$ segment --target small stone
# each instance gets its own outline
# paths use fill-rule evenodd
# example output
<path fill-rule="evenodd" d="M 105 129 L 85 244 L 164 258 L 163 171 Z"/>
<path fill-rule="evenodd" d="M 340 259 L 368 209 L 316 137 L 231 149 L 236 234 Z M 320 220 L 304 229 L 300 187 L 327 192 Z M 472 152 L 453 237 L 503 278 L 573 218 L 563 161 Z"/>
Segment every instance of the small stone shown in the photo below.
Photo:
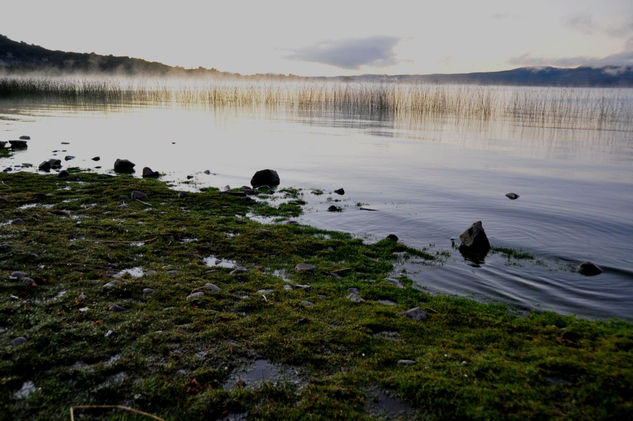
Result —
<path fill-rule="evenodd" d="M 179 270 L 169 270 L 166 272 L 167 274 L 172 276 L 177 275 L 179 274 Z"/>
<path fill-rule="evenodd" d="M 100 157 L 98 156 L 94 156 L 96 157 L 90 158 L 94 161 L 99 161 L 100 159 Z"/>
<path fill-rule="evenodd" d="M 18 138 L 21 140 L 29 140 L 31 139 L 30 136 L 26 135 L 23 135 Z"/>
<path fill-rule="evenodd" d="M 187 301 L 193 300 L 194 299 L 199 298 L 205 295 L 204 292 L 198 291 L 200 292 L 195 292 L 190 294 L 186 297 Z"/>
<path fill-rule="evenodd" d="M 389 306 L 396 306 L 397 304 L 397 303 L 391 300 L 383 299 L 379 300 L 377 300 L 378 303 Z"/>
<path fill-rule="evenodd" d="M 9 143 L 13 149 L 25 149 L 28 147 L 27 142 L 28 141 L 21 139 L 23 140 L 9 140 Z"/>
<path fill-rule="evenodd" d="M 116 159 L 115 163 L 114 164 L 114 171 L 118 173 L 127 173 L 129 174 L 134 172 L 134 168 L 135 164 L 132 162 L 126 159 Z"/>
<path fill-rule="evenodd" d="M 310 289 L 312 288 L 311 285 L 305 284 L 297 284 L 295 285 L 297 288 L 304 289 Z"/>
<path fill-rule="evenodd" d="M 396 242 L 399 240 L 398 236 L 394 234 L 390 234 L 385 237 L 389 240 Z"/>
<path fill-rule="evenodd" d="M 417 362 L 413 360 L 403 359 L 399 360 L 398 360 L 397 364 L 400 365 L 410 366 L 418 364 L 417 363 Z"/>
<path fill-rule="evenodd" d="M 283 284 L 283 289 L 287 291 L 289 291 L 293 290 L 292 286 L 291 286 L 287 284 L 285 284 L 284 286 Z"/>
<path fill-rule="evenodd" d="M 402 313 L 400 313 L 404 316 L 416 321 L 421 321 L 426 320 L 428 316 L 427 315 L 420 307 L 415 307 L 413 308 L 408 310 Z"/>
<path fill-rule="evenodd" d="M 112 288 L 120 284 L 120 281 L 118 280 L 114 280 L 102 285 L 104 286 L 102 287 L 107 289 Z"/>
<path fill-rule="evenodd" d="M 206 283 L 204 286 L 204 288 L 214 292 L 218 292 L 221 291 L 221 288 L 212 283 Z"/>
<path fill-rule="evenodd" d="M 27 341 L 25 337 L 20 336 L 12 340 L 10 343 L 11 346 L 17 346 L 26 343 L 26 341 Z"/>
<path fill-rule="evenodd" d="M 21 279 L 25 287 L 32 287 L 37 285 L 35 281 L 31 278 L 29 277 L 25 277 Z"/>
<path fill-rule="evenodd" d="M 459 246 L 459 250 L 463 255 L 474 257 L 478 259 L 485 257 L 491 247 L 491 246 L 485 232 L 481 220 L 474 223 L 464 232 L 460 236 L 461 245 Z"/>
<path fill-rule="evenodd" d="M 243 267 L 237 267 L 231 271 L 230 274 L 234 275 L 236 274 L 247 273 L 248 271 L 249 270 Z"/>
<path fill-rule="evenodd" d="M 148 196 L 146 193 L 139 191 L 133 191 L 130 196 L 132 199 L 137 200 L 143 200 L 148 198 Z"/>
<path fill-rule="evenodd" d="M 155 270 L 147 270 L 146 272 L 145 270 L 145 275 L 148 276 L 156 275 L 157 273 L 157 271 Z"/>
<path fill-rule="evenodd" d="M 28 274 L 24 272 L 18 271 L 14 271 L 9 275 L 9 279 L 14 280 L 19 280 L 23 278 L 28 276 Z"/>
<path fill-rule="evenodd" d="M 349 293 L 360 294 L 360 290 L 358 288 L 352 287 L 350 288 L 347 289 L 347 290 Z"/>
<path fill-rule="evenodd" d="M 149 295 L 154 293 L 155 291 L 154 289 L 150 288 L 144 288 L 142 291 L 143 295 Z"/>
<path fill-rule="evenodd" d="M 126 312 L 128 309 L 124 307 L 117 304 L 115 304 L 109 307 L 109 311 L 116 312 Z"/>
<path fill-rule="evenodd" d="M 11 221 L 11 225 L 19 225 L 24 224 L 24 220 L 21 218 L 17 218 Z"/>
<path fill-rule="evenodd" d="M 509 194 L 508 192 L 505 196 L 511 200 L 515 200 L 519 198 L 520 196 L 518 194 L 511 192 Z"/>
<path fill-rule="evenodd" d="M 39 390 L 39 388 L 36 388 L 33 382 L 31 381 L 28 381 L 24 382 L 20 390 L 14 393 L 14 397 L 17 399 L 24 399 L 26 398 L 30 395 Z"/>
<path fill-rule="evenodd" d="M 70 155 L 66 155 L 64 158 L 65 161 L 67 161 L 75 159 L 75 156 Z"/>
<path fill-rule="evenodd" d="M 342 208 L 339 207 L 334 205 L 332 205 L 328 207 L 328 212 L 342 212 Z"/>
<path fill-rule="evenodd" d="M 190 180 L 194 178 L 194 176 L 192 175 L 187 175 L 186 178 L 188 180 Z"/>
<path fill-rule="evenodd" d="M 398 288 L 404 288 L 404 286 L 402 283 L 395 279 L 391 278 L 386 278 L 385 281 L 389 283 Z"/>
<path fill-rule="evenodd" d="M 305 263 L 300 263 L 295 266 L 295 271 L 298 272 L 311 272 L 315 270 L 315 266 L 311 264 Z"/>
<path fill-rule="evenodd" d="M 50 172 L 51 166 L 49 162 L 50 161 L 44 161 L 38 166 L 38 170 L 41 171 L 46 172 Z"/>
<path fill-rule="evenodd" d="M 338 188 L 340 189 L 334 190 L 334 194 L 335 193 L 339 195 L 343 195 L 345 194 L 345 190 L 342 188 Z"/>
<path fill-rule="evenodd" d="M 271 289 L 261 289 L 256 292 L 259 294 L 269 294 L 273 292 L 275 290 Z"/>
<path fill-rule="evenodd" d="M 363 302 L 365 301 L 359 294 L 355 293 L 350 293 L 346 298 L 351 301 L 354 302 Z"/>
<path fill-rule="evenodd" d="M 61 144 L 63 145 L 67 145 L 71 143 L 67 141 L 66 141 L 62 141 Z"/>
<path fill-rule="evenodd" d="M 300 302 L 302 303 L 301 304 L 305 307 L 310 307 L 314 305 L 313 303 L 309 301 L 304 300 Z"/>
<path fill-rule="evenodd" d="M 69 176 L 69 172 L 66 170 L 62 170 L 58 173 L 58 177 L 61 178 L 67 178 Z"/>
<path fill-rule="evenodd" d="M 602 273 L 603 271 L 600 267 L 596 265 L 589 261 L 586 261 L 581 263 L 578 267 L 578 272 L 583 275 L 588 276 L 594 276 Z"/>
<path fill-rule="evenodd" d="M 211 174 L 211 171 L 207 169 L 207 170 L 204 171 L 204 174 L 209 175 Z"/>

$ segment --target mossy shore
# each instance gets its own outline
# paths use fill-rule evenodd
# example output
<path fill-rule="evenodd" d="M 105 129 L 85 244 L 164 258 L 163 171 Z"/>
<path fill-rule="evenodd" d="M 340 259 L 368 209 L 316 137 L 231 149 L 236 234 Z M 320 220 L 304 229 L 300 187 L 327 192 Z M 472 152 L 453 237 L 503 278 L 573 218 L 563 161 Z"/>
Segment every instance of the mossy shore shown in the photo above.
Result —
<path fill-rule="evenodd" d="M 73 172 L 66 178 L 26 173 L 0 174 L 0 419 L 69 419 L 70 408 L 82 405 L 123 405 L 169 419 L 633 419 L 633 325 L 622 321 L 590 321 L 549 313 L 517 314 L 504 306 L 428 294 L 414 288 L 406 278 L 391 279 L 392 261 L 410 256 L 432 260 L 434 256 L 386 238 L 372 245 L 344 234 L 288 223 L 261 225 L 246 214 L 286 217 L 298 214 L 301 204 L 296 191 L 286 191 L 289 201 L 277 207 L 245 196 L 208 189 L 199 193 L 179 193 L 157 180 Z M 120 410 L 77 409 L 87 419 L 150 419 Z M 402 313 L 417 306 L 428 316 L 423 320 L 413 320 Z M 132 191 L 144 192 L 139 199 L 130 199 Z"/>

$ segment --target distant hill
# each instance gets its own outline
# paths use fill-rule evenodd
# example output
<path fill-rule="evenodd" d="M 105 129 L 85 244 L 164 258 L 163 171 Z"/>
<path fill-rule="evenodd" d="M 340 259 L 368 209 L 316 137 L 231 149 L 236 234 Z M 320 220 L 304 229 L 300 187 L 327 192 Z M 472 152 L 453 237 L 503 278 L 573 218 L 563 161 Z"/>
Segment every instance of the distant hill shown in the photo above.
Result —
<path fill-rule="evenodd" d="M 293 75 L 255 75 L 243 76 L 233 73 L 221 72 L 214 68 L 187 69 L 135 58 L 89 53 L 77 53 L 51 50 L 35 45 L 14 41 L 0 34 L 0 69 L 13 73 L 35 72 L 45 71 L 59 74 L 70 73 L 90 73 L 161 76 L 210 76 L 256 78 L 260 77 L 271 78 L 301 78 Z M 374 74 L 349 76 L 305 78 L 300 79 L 380 82 L 392 81 L 418 83 L 446 83 L 494 85 L 557 86 L 592 86 L 615 87 L 633 87 L 633 66 L 615 67 L 588 67 L 566 68 L 544 67 L 540 68 L 524 67 L 506 71 L 452 74 L 408 75 L 378 75 Z"/>

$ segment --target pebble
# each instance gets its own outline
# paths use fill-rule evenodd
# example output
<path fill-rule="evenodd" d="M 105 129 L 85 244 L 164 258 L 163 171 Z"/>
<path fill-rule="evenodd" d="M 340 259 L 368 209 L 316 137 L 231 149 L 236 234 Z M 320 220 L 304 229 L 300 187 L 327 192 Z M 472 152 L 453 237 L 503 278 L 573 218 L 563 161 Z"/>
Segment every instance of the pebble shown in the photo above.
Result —
<path fill-rule="evenodd" d="M 75 156 L 70 155 L 66 155 L 64 158 L 65 161 L 69 161 L 70 160 L 75 159 Z"/>
<path fill-rule="evenodd" d="M 505 196 L 511 200 L 515 200 L 519 198 L 520 196 L 518 194 L 511 192 L 509 194 L 508 192 Z"/>
<path fill-rule="evenodd" d="M 10 274 L 9 279 L 14 280 L 20 280 L 23 278 L 27 277 L 28 275 L 27 273 L 19 271 L 15 271 Z"/>
<path fill-rule="evenodd" d="M 154 289 L 150 288 L 144 288 L 142 291 L 143 295 L 149 295 L 154 293 L 155 291 Z"/>
<path fill-rule="evenodd" d="M 11 346 L 17 346 L 23 344 L 27 341 L 25 337 L 20 336 L 12 340 L 10 343 Z"/>
<path fill-rule="evenodd" d="M 399 360 L 398 360 L 397 364 L 400 365 L 410 366 L 418 364 L 417 363 L 417 362 L 413 360 L 403 359 Z"/>
<path fill-rule="evenodd" d="M 214 292 L 218 292 L 221 291 L 221 288 L 212 283 L 206 283 L 204 286 L 204 288 L 210 290 Z"/>
<path fill-rule="evenodd" d="M 311 264 L 305 263 L 300 263 L 295 266 L 295 271 L 298 272 L 311 272 L 315 270 L 315 266 Z"/>
<path fill-rule="evenodd" d="M 416 321 L 421 321 L 426 320 L 428 316 L 427 315 L 420 307 L 414 307 L 402 313 L 400 313 L 404 316 Z"/>
<path fill-rule="evenodd" d="M 347 289 L 347 292 L 351 293 L 360 294 L 360 290 L 358 288 L 352 287 Z"/>
<path fill-rule="evenodd" d="M 293 290 L 292 286 L 291 286 L 287 284 L 285 284 L 284 286 L 283 284 L 283 289 L 287 291 L 289 291 Z"/>
<path fill-rule="evenodd" d="M 118 280 L 114 280 L 102 285 L 104 286 L 102 287 L 107 289 L 112 288 L 120 284 L 120 281 Z"/>
<path fill-rule="evenodd" d="M 36 286 L 36 282 L 31 278 L 29 277 L 25 277 L 21 279 L 25 287 L 29 287 Z"/>
<path fill-rule="evenodd" d="M 403 284 L 398 281 L 398 280 L 391 278 L 386 278 L 385 281 L 389 283 L 398 288 L 404 288 Z"/>
<path fill-rule="evenodd" d="M 330 212 L 341 212 L 342 210 L 343 209 L 339 207 L 334 205 L 330 205 L 327 210 Z"/>
<path fill-rule="evenodd" d="M 269 294 L 275 291 L 272 289 L 261 289 L 256 292 L 259 294 Z"/>
<path fill-rule="evenodd" d="M 302 303 L 301 304 L 305 307 L 310 307 L 314 305 L 313 303 L 309 301 L 304 300 L 300 302 Z"/>
<path fill-rule="evenodd" d="M 204 292 L 198 291 L 200 292 L 195 292 L 188 295 L 186 298 L 189 301 L 194 299 L 199 298 L 205 295 Z"/>
<path fill-rule="evenodd" d="M 397 303 L 391 300 L 383 299 L 379 300 L 377 300 L 378 303 L 389 306 L 393 306 L 397 305 Z"/>
<path fill-rule="evenodd" d="M 350 293 L 347 297 L 347 299 L 353 302 L 363 302 L 365 301 L 359 294 L 355 293 Z"/>
<path fill-rule="evenodd" d="M 170 270 L 166 272 L 168 275 L 177 275 L 179 274 L 179 270 Z"/>
<path fill-rule="evenodd" d="M 14 219 L 11 223 L 13 225 L 19 225 L 24 223 L 24 220 L 20 218 L 18 218 Z"/>
<path fill-rule="evenodd" d="M 345 190 L 342 188 L 338 188 L 340 189 L 334 190 L 334 194 L 335 193 L 339 195 L 343 195 L 345 194 Z"/>
<path fill-rule="evenodd" d="M 148 196 L 146 193 L 139 191 L 133 191 L 130 196 L 133 199 L 139 200 L 143 200 L 148 198 Z"/>
<path fill-rule="evenodd" d="M 128 309 L 124 307 L 117 304 L 115 304 L 109 307 L 109 311 L 116 312 L 126 312 Z"/>
<path fill-rule="evenodd" d="M 295 285 L 297 288 L 306 289 L 311 289 L 311 285 L 305 284 L 297 284 Z"/>
<path fill-rule="evenodd" d="M 91 159 L 94 161 L 99 161 L 100 159 L 100 157 L 98 156 L 96 156 Z"/>

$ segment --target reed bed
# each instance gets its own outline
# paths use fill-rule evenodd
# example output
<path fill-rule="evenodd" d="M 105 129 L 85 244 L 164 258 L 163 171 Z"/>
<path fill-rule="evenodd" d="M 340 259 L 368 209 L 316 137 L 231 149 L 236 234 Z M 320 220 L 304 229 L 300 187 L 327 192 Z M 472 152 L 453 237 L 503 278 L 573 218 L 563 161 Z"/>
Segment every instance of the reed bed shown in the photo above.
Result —
<path fill-rule="evenodd" d="M 586 128 L 619 127 L 629 125 L 633 118 L 633 90 L 604 88 L 554 88 L 491 86 L 340 82 L 336 81 L 273 81 L 194 79 L 159 79 L 99 77 L 2 76 L 0 80 L 0 98 L 51 98 L 68 102 L 143 103 L 174 103 L 184 105 L 202 105 L 212 107 L 255 107 L 282 108 L 287 111 L 333 112 L 363 118 L 386 118 L 416 120 L 432 117 L 448 117 L 480 120 L 503 119 L 517 119 L 530 124 Z"/>

